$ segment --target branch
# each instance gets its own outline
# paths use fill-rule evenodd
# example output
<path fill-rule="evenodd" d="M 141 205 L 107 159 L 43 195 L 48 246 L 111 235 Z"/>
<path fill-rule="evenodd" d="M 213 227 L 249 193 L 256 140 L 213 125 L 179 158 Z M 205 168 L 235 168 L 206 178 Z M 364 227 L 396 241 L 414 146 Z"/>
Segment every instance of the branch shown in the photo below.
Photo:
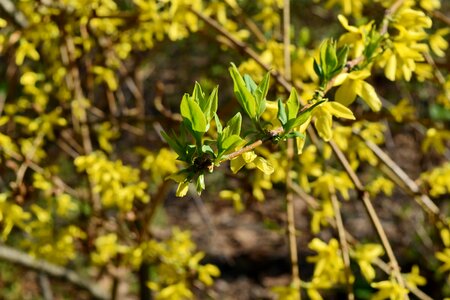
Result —
<path fill-rule="evenodd" d="M 293 182 L 291 176 L 286 176 L 286 207 L 287 229 L 288 240 L 291 266 L 292 284 L 295 289 L 298 290 L 299 295 L 299 299 L 301 299 L 300 278 L 300 271 L 298 261 L 298 253 L 295 222 L 295 214 L 294 197 L 292 189 Z M 290 0 L 284 0 L 283 7 L 283 36 L 284 68 L 284 74 L 286 81 L 291 82 L 291 68 L 290 45 Z M 288 139 L 287 144 L 286 154 L 288 162 L 286 168 L 286 174 L 290 174 L 294 159 L 294 144 L 292 139 Z"/>
<path fill-rule="evenodd" d="M 391 263 L 394 275 L 400 286 L 405 286 L 403 279 L 401 275 L 400 268 L 388 239 L 382 225 L 370 200 L 369 194 L 365 189 L 358 177 L 351 167 L 346 157 L 333 140 L 332 139 L 329 143 L 342 166 L 351 179 L 360 195 L 370 219 L 379 237 Z M 215 21 L 207 17 L 195 10 L 191 9 L 191 11 L 213 28 L 228 39 L 233 44 L 239 49 L 245 53 L 254 60 L 267 71 L 270 71 L 270 67 L 265 64 L 254 50 L 249 48 L 247 44 L 236 39 L 227 31 Z M 382 22 L 381 34 L 386 33 L 391 17 L 400 7 L 403 3 L 404 0 L 397 0 L 390 8 L 386 10 L 385 16 Z M 292 84 L 278 72 L 274 71 L 273 70 L 272 75 L 282 86 L 288 90 L 292 89 Z M 365 59 L 363 58 L 358 58 L 350 62 L 355 65 L 358 64 Z M 351 65 L 347 65 L 343 72 L 350 70 Z M 333 78 L 330 85 L 329 83 L 326 88 L 331 90 Z"/>
<path fill-rule="evenodd" d="M 315 210 L 319 209 L 320 205 L 318 201 L 313 197 L 309 195 L 298 185 L 294 183 L 293 189 L 298 196 L 302 200 L 306 202 L 309 207 Z M 424 300 L 432 300 L 432 298 L 416 287 L 412 286 L 405 281 L 406 286 L 411 292 L 413 294 L 419 299 Z M 389 275 L 391 272 L 391 267 L 381 259 L 376 259 L 373 264 L 380 268 L 382 271 Z M 358 242 L 348 231 L 343 228 L 343 234 L 345 234 L 347 244 L 354 245 Z M 335 219 L 330 217 L 326 219 L 331 226 L 339 231 L 338 226 Z"/>
<path fill-rule="evenodd" d="M 385 250 L 391 264 L 392 270 L 395 277 L 400 286 L 405 287 L 404 281 L 401 275 L 400 267 L 393 251 L 392 247 L 386 234 L 379 218 L 371 202 L 369 194 L 365 189 L 359 178 L 353 170 L 345 156 L 334 141 L 330 140 L 329 145 L 332 147 L 333 151 L 349 176 L 352 181 L 362 200 L 365 208 L 380 240 Z"/>
<path fill-rule="evenodd" d="M 352 300 L 355 299 L 352 287 L 351 276 L 352 273 L 350 263 L 350 258 L 347 239 L 346 236 L 346 231 L 343 223 L 342 216 L 340 211 L 339 202 L 336 195 L 333 191 L 330 191 L 331 196 L 331 202 L 333 207 L 335 218 L 336 226 L 340 242 L 341 252 L 345 268 L 344 268 L 346 279 L 347 286 L 348 300 Z"/>
<path fill-rule="evenodd" d="M 446 25 L 450 26 L 450 17 L 446 15 L 439 11 L 433 11 L 432 13 L 433 17 L 434 17 L 445 23 Z"/>
<path fill-rule="evenodd" d="M 13 1 L 9 0 L 1 0 L 0 2 L 0 6 L 7 14 L 11 16 L 11 17 L 14 21 L 16 23 L 22 28 L 26 28 L 28 25 L 28 21 L 22 12 L 22 11 L 18 10 L 15 5 Z"/>
<path fill-rule="evenodd" d="M 439 207 L 432 201 L 428 195 L 422 193 L 418 185 L 392 160 L 382 149 L 372 142 L 364 139 L 360 134 L 360 133 L 354 130 L 353 133 L 361 139 L 366 145 L 378 158 L 381 162 L 391 170 L 397 179 L 401 181 L 402 185 L 398 185 L 401 187 L 414 197 L 421 207 L 426 211 L 431 214 L 435 217 L 441 222 L 447 226 L 449 225 L 445 217 L 441 213 Z"/>
<path fill-rule="evenodd" d="M 93 284 L 87 279 L 81 277 L 80 275 L 73 271 L 56 265 L 43 260 L 38 260 L 27 254 L 6 245 L 0 244 L 0 259 L 40 272 L 42 272 L 52 277 L 65 280 L 84 290 L 88 291 L 94 299 L 101 300 L 108 300 L 109 298 L 105 292 L 98 286 Z"/>
<path fill-rule="evenodd" d="M 256 61 L 264 70 L 269 71 L 271 70 L 271 67 L 263 62 L 258 54 L 244 42 L 240 41 L 234 37 L 224 28 L 216 21 L 206 16 L 200 12 L 190 7 L 191 12 L 192 12 L 198 17 L 226 38 L 235 46 L 240 50 Z M 277 71 L 272 71 L 271 75 L 288 91 L 292 89 L 292 86 L 286 79 L 282 74 Z"/>
<path fill-rule="evenodd" d="M 404 0 L 397 0 L 392 6 L 387 9 L 386 9 L 384 17 L 382 21 L 382 26 L 380 32 L 381 35 L 383 35 L 387 33 L 388 31 L 388 27 L 390 20 L 391 22 L 392 17 L 398 10 L 401 6 L 403 4 Z"/>

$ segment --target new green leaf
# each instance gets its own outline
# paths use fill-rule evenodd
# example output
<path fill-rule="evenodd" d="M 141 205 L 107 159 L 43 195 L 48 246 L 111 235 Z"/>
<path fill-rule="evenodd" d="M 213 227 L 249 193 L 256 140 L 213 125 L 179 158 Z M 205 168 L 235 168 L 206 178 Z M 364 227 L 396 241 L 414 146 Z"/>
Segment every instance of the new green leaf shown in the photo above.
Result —
<path fill-rule="evenodd" d="M 239 103 L 249 117 L 253 120 L 257 120 L 256 107 L 256 103 L 255 99 L 252 94 L 248 89 L 243 79 L 235 65 L 232 63 L 230 69 L 229 67 L 230 74 L 233 80 L 234 86 L 234 92 L 236 96 Z"/>
<path fill-rule="evenodd" d="M 193 100 L 188 94 L 184 94 L 180 107 L 181 114 L 184 119 L 188 121 L 191 130 L 197 132 L 203 133 L 207 131 L 207 124 L 206 119 L 198 103 Z"/>

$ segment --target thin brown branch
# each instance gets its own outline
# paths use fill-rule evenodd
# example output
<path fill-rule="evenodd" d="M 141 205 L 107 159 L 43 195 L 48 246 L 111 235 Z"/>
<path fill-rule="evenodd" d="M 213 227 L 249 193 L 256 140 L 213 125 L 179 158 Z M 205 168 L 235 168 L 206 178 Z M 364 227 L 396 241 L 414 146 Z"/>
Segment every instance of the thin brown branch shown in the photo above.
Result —
<path fill-rule="evenodd" d="M 389 24 L 390 23 L 393 16 L 398 10 L 401 6 L 403 4 L 404 0 L 397 0 L 392 6 L 387 9 L 386 9 L 384 17 L 382 21 L 381 29 L 380 30 L 380 34 L 383 35 L 387 33 Z"/>
<path fill-rule="evenodd" d="M 365 191 L 363 186 L 355 172 L 354 172 L 345 156 L 337 146 L 331 139 L 330 144 L 335 154 L 354 184 L 360 194 L 365 207 L 371 221 L 379 237 L 391 263 L 394 275 L 400 286 L 404 286 L 404 282 L 400 272 L 400 268 L 388 239 L 385 233 L 380 221 L 370 200 L 369 194 Z M 257 53 L 246 44 L 236 39 L 230 34 L 219 24 L 213 20 L 203 15 L 199 11 L 192 10 L 197 16 L 225 37 L 250 57 L 253 59 L 266 70 L 271 69 L 263 63 Z M 397 0 L 386 12 L 382 28 L 380 33 L 382 34 L 386 33 L 392 15 L 399 9 L 403 2 L 403 0 Z M 289 90 L 293 87 L 280 73 L 274 71 L 272 74 L 277 81 L 286 89 Z M 355 62 L 355 65 L 364 59 L 358 57 Z M 329 84 L 328 88 L 332 88 Z M 351 68 L 347 67 L 348 71 Z"/>
<path fill-rule="evenodd" d="M 439 83 L 439 84 L 444 85 L 446 84 L 446 81 L 444 76 L 437 66 L 434 60 L 430 54 L 426 52 L 424 53 L 423 54 L 425 59 L 428 64 L 433 67 L 435 77 Z"/>
<path fill-rule="evenodd" d="M 298 290 L 299 299 L 301 299 L 300 281 L 300 271 L 298 261 L 298 253 L 296 233 L 295 222 L 295 218 L 294 195 L 292 189 L 293 182 L 291 176 L 289 176 L 292 168 L 294 156 L 294 143 L 292 139 L 287 140 L 287 149 L 286 154 L 288 162 L 286 169 L 286 206 L 287 228 L 288 239 L 291 267 L 292 284 L 294 288 Z M 290 0 L 284 0 L 283 7 L 283 35 L 284 69 L 284 74 L 286 81 L 291 82 L 291 68 L 290 45 Z"/>
<path fill-rule="evenodd" d="M 346 235 L 346 231 L 344 226 L 340 210 L 340 205 L 336 195 L 333 191 L 330 191 L 331 198 L 331 202 L 333 207 L 336 224 L 337 229 L 340 242 L 341 252 L 345 268 L 345 272 L 347 287 L 347 300 L 351 300 L 355 299 L 352 286 L 352 274 L 350 264 L 350 257 L 349 252 Z"/>
<path fill-rule="evenodd" d="M 94 299 L 103 300 L 109 299 L 108 295 L 99 287 L 91 282 L 90 280 L 82 277 L 74 271 L 58 266 L 43 260 L 36 259 L 25 253 L 8 246 L 0 244 L 0 259 L 15 264 L 40 272 L 43 272 L 49 276 L 67 281 L 84 290 L 88 291 Z"/>
<path fill-rule="evenodd" d="M 1 1 L 0 2 L 0 6 L 6 13 L 10 15 L 14 22 L 22 28 L 26 28 L 29 24 L 28 20 L 26 18 L 22 12 L 22 11 L 18 9 L 15 5 L 14 1 L 8 0 L 3 0 Z"/>
<path fill-rule="evenodd" d="M 301 187 L 296 184 L 293 185 L 294 190 L 301 200 L 305 201 L 306 204 L 311 208 L 315 210 L 320 208 L 319 202 L 313 197 L 307 194 Z M 409 284 L 405 281 L 406 286 L 411 292 L 414 295 L 421 300 L 431 300 L 433 299 L 419 289 Z M 375 265 L 388 275 L 391 274 L 391 267 L 381 259 L 377 259 L 372 263 Z M 357 240 L 344 228 L 345 235 L 347 244 L 352 245 L 357 245 Z M 327 218 L 328 223 L 334 228 L 337 229 L 336 219 L 331 218 Z"/>
<path fill-rule="evenodd" d="M 268 41 L 267 40 L 264 35 L 264 34 L 253 20 L 246 15 L 239 5 L 240 4 L 234 5 L 232 5 L 229 1 L 225 1 L 226 4 L 236 13 L 238 17 L 247 27 L 250 31 L 256 38 L 259 42 L 264 44 Z"/>
<path fill-rule="evenodd" d="M 445 217 L 441 213 L 439 207 L 432 201 L 428 195 L 422 192 L 417 184 L 405 173 L 401 167 L 397 164 L 377 145 L 370 141 L 366 140 L 361 136 L 359 132 L 353 131 L 354 134 L 364 141 L 366 145 L 378 158 L 383 164 L 391 170 L 393 175 L 395 176 L 394 180 L 402 182 L 399 185 L 401 188 L 406 189 L 406 192 L 413 196 L 422 208 L 428 213 L 432 215 L 436 218 L 441 222 L 447 226 L 449 225 Z"/>
<path fill-rule="evenodd" d="M 39 272 L 38 277 L 39 284 L 44 300 L 52 300 L 54 299 L 50 281 L 47 275 L 43 272 Z"/>
<path fill-rule="evenodd" d="M 386 234 L 379 218 L 372 204 L 370 199 L 369 194 L 365 189 L 359 178 L 353 170 L 345 156 L 334 141 L 330 141 L 329 143 L 338 159 L 355 186 L 356 189 L 360 195 L 367 213 L 368 213 L 370 219 L 384 248 L 389 259 L 390 263 L 392 267 L 393 274 L 400 286 L 405 287 L 404 281 L 401 275 L 400 267 L 393 251 L 392 247 Z"/>
<path fill-rule="evenodd" d="M 226 156 L 224 156 L 226 157 L 219 162 L 222 162 L 227 160 L 231 160 L 247 152 L 251 151 L 259 146 L 263 144 L 264 140 L 260 139 L 251 144 L 244 147 Z"/>
<path fill-rule="evenodd" d="M 269 71 L 271 70 L 271 67 L 263 62 L 258 54 L 251 48 L 245 43 L 239 40 L 234 37 L 222 26 L 216 21 L 206 16 L 202 13 L 192 8 L 191 7 L 191 11 L 198 17 L 206 23 L 215 30 L 225 37 L 240 50 L 258 63 L 264 70 Z M 287 90 L 291 90 L 292 86 L 278 71 L 274 70 L 270 74 Z"/>
<path fill-rule="evenodd" d="M 445 23 L 446 25 L 450 26 L 450 17 L 446 15 L 439 11 L 433 11 L 432 13 L 433 17 L 434 17 Z"/>

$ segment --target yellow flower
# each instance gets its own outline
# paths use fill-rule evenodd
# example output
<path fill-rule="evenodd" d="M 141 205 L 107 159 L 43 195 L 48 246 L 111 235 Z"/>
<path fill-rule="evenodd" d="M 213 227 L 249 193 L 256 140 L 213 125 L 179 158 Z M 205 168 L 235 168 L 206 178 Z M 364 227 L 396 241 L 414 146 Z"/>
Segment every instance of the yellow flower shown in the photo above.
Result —
<path fill-rule="evenodd" d="M 430 171 L 421 174 L 420 178 L 426 185 L 430 190 L 429 192 L 431 196 L 436 197 L 450 193 L 450 182 L 448 179 L 450 175 L 450 163 L 447 162 L 442 166 L 435 168 Z"/>
<path fill-rule="evenodd" d="M 420 275 L 420 271 L 418 266 L 416 265 L 414 265 L 411 270 L 411 272 L 406 274 L 405 277 L 406 282 L 411 286 L 417 288 L 417 285 L 425 285 L 427 282 L 426 278 Z"/>
<path fill-rule="evenodd" d="M 357 18 L 361 17 L 361 14 L 364 6 L 367 2 L 367 0 L 328 0 L 328 1 L 325 6 L 328 10 L 329 9 L 334 6 L 338 5 L 342 7 L 343 13 L 346 15 L 350 15 L 350 14 Z"/>
<path fill-rule="evenodd" d="M 356 248 L 352 256 L 354 257 L 358 264 L 360 268 L 361 272 L 367 281 L 370 282 L 374 279 L 376 274 L 375 269 L 371 266 L 375 259 L 384 254 L 382 246 L 378 244 L 361 244 L 356 246 Z"/>
<path fill-rule="evenodd" d="M 416 68 L 416 63 L 424 60 L 423 53 L 429 52 L 427 44 L 421 42 L 426 39 L 428 35 L 425 29 L 430 28 L 432 24 L 431 20 L 424 12 L 411 9 L 405 5 L 404 8 L 400 9 L 393 19 L 392 25 L 398 33 L 390 39 L 391 43 L 390 47 L 386 49 L 380 57 L 378 64 L 384 69 L 386 78 L 392 81 L 399 77 L 403 77 L 407 81 L 411 80 L 412 73 Z"/>
<path fill-rule="evenodd" d="M 320 227 L 328 225 L 328 219 L 333 217 L 334 215 L 334 211 L 330 201 L 327 200 L 322 203 L 321 208 L 322 209 L 315 209 L 312 216 L 311 223 L 311 229 L 312 233 L 316 234 L 320 232 Z"/>
<path fill-rule="evenodd" d="M 348 32 L 340 36 L 338 46 L 341 47 L 345 45 L 350 45 L 351 49 L 352 56 L 356 58 L 362 55 L 364 50 L 366 46 L 366 38 L 372 28 L 374 22 L 372 21 L 367 24 L 358 27 L 349 25 L 348 21 L 346 17 L 342 15 L 338 15 L 338 19 L 341 24 Z"/>
<path fill-rule="evenodd" d="M 332 116 L 348 119 L 354 120 L 355 118 L 351 110 L 350 110 L 339 102 L 334 101 L 332 102 L 328 102 L 324 103 L 319 106 L 314 110 L 313 115 L 316 119 L 315 120 L 315 125 L 317 130 L 319 134 L 325 141 L 329 141 L 332 137 Z M 304 123 L 306 124 L 310 122 Z"/>
<path fill-rule="evenodd" d="M 441 154 L 443 154 L 446 150 L 447 149 L 446 144 L 450 139 L 450 130 L 439 129 L 433 128 L 429 128 L 426 133 L 426 137 L 422 143 L 422 151 L 425 152 L 429 151 L 429 149 L 435 149 L 435 151 Z"/>
<path fill-rule="evenodd" d="M 427 11 L 431 12 L 431 11 L 439 9 L 441 6 L 440 0 L 420 0 L 420 6 Z"/>
<path fill-rule="evenodd" d="M 374 180 L 370 182 L 367 186 L 367 191 L 373 196 L 375 196 L 381 192 L 391 197 L 394 186 L 394 183 L 388 179 L 382 176 L 379 176 Z"/>
<path fill-rule="evenodd" d="M 236 212 L 241 212 L 244 208 L 243 204 L 242 203 L 241 192 L 243 191 L 237 190 L 239 191 L 223 190 L 221 192 L 220 190 L 219 197 L 222 199 L 226 200 L 230 200 L 233 202 L 234 208 Z"/>
<path fill-rule="evenodd" d="M 373 111 L 379 111 L 382 105 L 380 100 L 373 87 L 368 83 L 363 80 L 367 78 L 371 75 L 369 70 L 365 69 L 366 70 L 362 70 L 349 73 L 345 73 L 338 75 L 335 82 L 334 86 L 339 86 L 338 90 L 336 91 L 335 100 L 347 106 L 354 102 L 356 98 L 356 96 L 360 96 L 368 105 Z"/>
<path fill-rule="evenodd" d="M 317 255 L 307 257 L 307 261 L 315 263 L 315 266 L 313 275 L 315 279 L 322 279 L 320 280 L 329 284 L 345 283 L 344 264 L 339 248 L 339 242 L 335 239 L 331 239 L 328 244 L 317 238 L 314 238 L 308 245 L 309 248 L 317 253 Z"/>
<path fill-rule="evenodd" d="M 243 154 L 232 160 L 231 161 L 230 166 L 233 173 L 237 173 L 244 165 L 248 165 L 246 166 L 251 169 L 256 167 L 260 170 L 265 174 L 269 175 L 273 173 L 274 172 L 274 168 L 272 166 L 268 161 L 261 157 L 257 155 L 252 151 L 244 153 Z"/>
<path fill-rule="evenodd" d="M 438 30 L 434 33 L 435 34 L 430 35 L 429 40 L 430 47 L 433 52 L 439 57 L 444 57 L 445 55 L 445 51 L 448 47 L 449 43 L 448 43 L 447 39 L 443 38 L 450 33 L 450 28 L 442 28 Z"/>
<path fill-rule="evenodd" d="M 382 299 L 400 300 L 405 299 L 405 297 L 409 292 L 409 290 L 400 286 L 394 279 L 390 279 L 392 280 L 389 280 L 373 283 L 370 285 L 374 288 L 379 289 L 379 291 L 370 299 L 375 300 L 384 300 Z"/>
<path fill-rule="evenodd" d="M 19 46 L 16 52 L 16 64 L 19 66 L 23 64 L 25 58 L 27 57 L 35 61 L 39 60 L 40 56 L 35 47 L 36 46 L 31 43 L 30 43 L 25 39 L 21 38 Z"/>

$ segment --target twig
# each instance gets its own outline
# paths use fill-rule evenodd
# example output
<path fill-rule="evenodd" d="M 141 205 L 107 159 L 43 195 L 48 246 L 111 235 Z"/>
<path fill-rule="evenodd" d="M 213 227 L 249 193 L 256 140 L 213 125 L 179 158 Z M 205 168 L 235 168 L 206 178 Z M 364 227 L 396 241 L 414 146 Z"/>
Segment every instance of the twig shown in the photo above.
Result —
<path fill-rule="evenodd" d="M 259 42 L 265 44 L 267 41 L 263 33 L 252 19 L 246 16 L 244 12 L 239 5 L 240 4 L 234 5 L 233 5 L 228 1 L 224 1 L 231 9 L 235 11 L 238 16 L 244 23 L 247 27 L 253 34 Z"/>
<path fill-rule="evenodd" d="M 32 144 L 31 150 L 27 152 L 22 163 L 17 172 L 15 186 L 18 187 L 22 182 L 26 172 L 29 166 L 29 160 L 30 162 L 33 158 L 36 152 L 43 141 L 44 136 L 44 132 L 43 131 L 39 131 L 38 135 L 37 135 Z"/>
<path fill-rule="evenodd" d="M 38 277 L 39 285 L 41 289 L 43 297 L 46 300 L 52 300 L 54 299 L 53 294 L 51 287 L 51 285 L 47 275 L 43 272 L 39 272 Z"/>
<path fill-rule="evenodd" d="M 353 131 L 354 134 L 364 141 L 366 145 L 379 159 L 385 166 L 389 168 L 395 176 L 397 180 L 400 180 L 402 184 L 399 184 L 399 186 L 406 190 L 410 194 L 412 195 L 423 209 L 434 216 L 441 222 L 447 226 L 449 226 L 448 222 L 445 217 L 441 213 L 439 207 L 424 193 L 422 193 L 419 187 L 387 154 L 378 146 L 372 142 L 364 139 L 358 131 Z"/>
<path fill-rule="evenodd" d="M 240 50 L 242 51 L 258 63 L 263 69 L 267 71 L 271 70 L 270 66 L 264 63 L 256 52 L 245 43 L 241 41 L 232 36 L 227 30 L 216 21 L 206 16 L 202 13 L 192 8 L 190 10 L 198 17 L 229 40 L 233 44 Z M 279 72 L 274 70 L 271 74 L 274 78 L 288 90 L 292 89 L 292 86 Z"/>
<path fill-rule="evenodd" d="M 148 281 L 150 280 L 149 271 L 150 266 L 147 262 L 142 262 L 138 271 L 139 286 L 140 300 L 150 300 L 152 299 L 152 295 L 151 291 L 147 285 Z"/>
<path fill-rule="evenodd" d="M 94 299 L 103 300 L 109 299 L 106 293 L 96 285 L 92 284 L 89 280 L 82 277 L 74 271 L 58 266 L 43 260 L 36 259 L 27 254 L 6 245 L 0 244 L 0 259 L 40 272 L 43 272 L 52 277 L 65 280 L 84 290 L 88 291 Z"/>
<path fill-rule="evenodd" d="M 382 21 L 382 27 L 381 25 L 380 35 L 383 35 L 387 33 L 388 31 L 388 26 L 392 18 L 392 17 L 398 10 L 401 6 L 403 4 L 404 0 L 397 0 L 392 6 L 387 9 L 386 9 L 384 17 Z"/>
<path fill-rule="evenodd" d="M 244 147 L 224 157 L 220 162 L 220 163 L 227 160 L 231 160 L 241 155 L 254 149 L 263 144 L 264 140 L 260 139 L 251 144 Z"/>
<path fill-rule="evenodd" d="M 345 156 L 334 141 L 330 141 L 329 144 L 332 147 L 333 151 L 349 176 L 352 181 L 362 200 L 365 208 L 381 242 L 385 250 L 388 257 L 395 277 L 399 285 L 403 287 L 405 286 L 404 281 L 401 275 L 400 268 L 390 243 L 387 237 L 383 227 L 373 206 L 370 199 L 369 194 L 365 189 L 355 172 L 354 172 Z"/>
<path fill-rule="evenodd" d="M 292 168 L 294 155 L 294 144 L 292 139 L 288 139 L 286 153 L 288 163 L 286 167 L 286 203 L 287 231 L 288 237 L 291 266 L 292 284 L 294 288 L 298 290 L 299 299 L 301 299 L 300 281 L 300 273 L 298 261 L 298 253 L 295 223 L 295 218 L 294 195 L 292 189 L 293 182 L 291 176 L 289 176 Z M 284 0 L 283 7 L 283 29 L 284 75 L 287 82 L 291 82 L 291 70 L 290 47 L 290 0 Z"/>
<path fill-rule="evenodd" d="M 400 268 L 393 252 L 392 248 L 370 200 L 369 194 L 365 190 L 358 177 L 351 167 L 343 152 L 338 148 L 335 142 L 331 139 L 330 144 L 334 153 L 335 153 L 346 172 L 349 176 L 360 194 L 366 210 L 387 254 L 392 266 L 394 275 L 401 287 L 405 285 L 400 272 Z M 236 39 L 215 21 L 205 16 L 201 13 L 192 9 L 191 9 L 197 16 L 225 37 L 250 57 L 253 59 L 267 71 L 270 69 L 267 65 L 263 63 L 257 53 L 242 42 Z M 380 33 L 383 34 L 387 32 L 387 27 L 392 16 L 400 7 L 404 0 L 397 0 L 386 12 L 383 21 L 383 25 Z M 289 91 L 293 86 L 278 72 L 275 71 L 271 73 L 279 83 Z M 363 58 L 357 58 L 355 64 L 359 63 Z M 331 85 L 327 85 L 327 88 L 331 88 Z"/>
<path fill-rule="evenodd" d="M 348 292 L 347 299 L 350 300 L 354 300 L 354 295 L 352 287 L 351 276 L 350 258 L 349 251 L 347 243 L 346 233 L 341 214 L 338 200 L 336 195 L 334 191 L 330 191 L 331 202 L 333 207 L 335 218 L 336 223 L 336 227 L 338 232 L 340 242 L 341 252 L 345 268 L 344 268 L 347 284 L 347 294 Z"/>
<path fill-rule="evenodd" d="M 310 207 L 315 210 L 319 208 L 320 206 L 319 202 L 313 197 L 307 194 L 301 187 L 296 184 L 293 184 L 294 190 L 301 200 L 302 199 Z M 433 299 L 419 289 L 409 284 L 405 281 L 406 286 L 411 292 L 413 294 L 419 299 L 424 300 L 431 300 Z M 391 274 L 391 268 L 381 259 L 377 258 L 373 263 L 375 265 L 381 269 L 381 270 L 387 274 Z M 344 228 L 345 237 L 346 237 L 347 244 L 355 245 L 358 241 Z M 334 228 L 338 229 L 337 228 L 336 220 L 330 217 L 331 218 L 327 218 L 328 223 Z"/>
<path fill-rule="evenodd" d="M 433 17 L 434 17 L 445 23 L 446 23 L 446 25 L 450 26 L 450 17 L 449 17 L 441 12 L 439 11 L 433 11 L 432 13 Z"/>
<path fill-rule="evenodd" d="M 190 197 L 194 200 L 194 203 L 204 224 L 207 226 L 209 235 L 213 237 L 216 232 L 217 231 L 213 221 L 203 200 L 197 193 L 189 189 L 189 193 Z"/>
<path fill-rule="evenodd" d="M 433 67 L 434 71 L 434 74 L 439 83 L 439 84 L 444 85 L 446 84 L 446 81 L 443 74 L 442 73 L 437 67 L 435 62 L 431 55 L 429 53 L 425 52 L 426 53 L 423 53 L 425 59 L 429 65 Z"/>
<path fill-rule="evenodd" d="M 13 1 L 9 0 L 4 0 L 0 1 L 0 6 L 5 12 L 9 14 L 12 18 L 21 28 L 25 28 L 29 25 L 28 21 L 22 12 L 23 11 L 18 10 L 15 5 Z"/>

